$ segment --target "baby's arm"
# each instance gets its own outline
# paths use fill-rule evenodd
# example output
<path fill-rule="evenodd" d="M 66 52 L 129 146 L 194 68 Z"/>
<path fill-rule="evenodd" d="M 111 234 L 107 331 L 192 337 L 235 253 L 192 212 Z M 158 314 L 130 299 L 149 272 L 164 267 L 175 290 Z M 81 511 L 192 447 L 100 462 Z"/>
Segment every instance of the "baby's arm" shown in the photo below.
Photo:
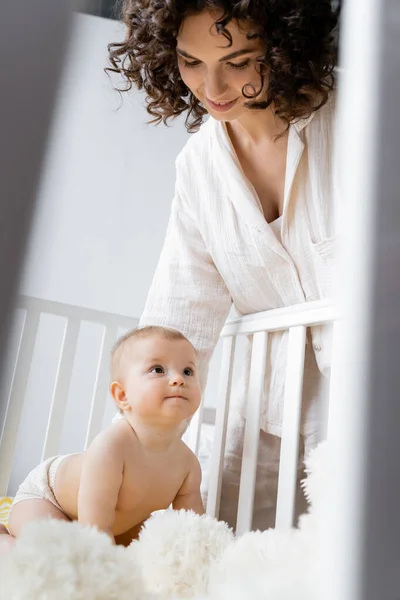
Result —
<path fill-rule="evenodd" d="M 97 437 L 86 452 L 83 460 L 78 498 L 78 521 L 83 524 L 88 524 L 94 526 L 110 535 L 114 541 L 113 530 L 117 501 L 123 477 L 124 454 L 121 442 L 107 431 Z"/>
<path fill-rule="evenodd" d="M 200 488 L 202 477 L 201 468 L 198 460 L 196 456 L 192 454 L 190 466 L 190 469 L 183 484 L 179 490 L 173 502 L 173 509 L 177 510 L 181 509 L 192 510 L 200 515 L 205 513 L 201 497 Z"/>

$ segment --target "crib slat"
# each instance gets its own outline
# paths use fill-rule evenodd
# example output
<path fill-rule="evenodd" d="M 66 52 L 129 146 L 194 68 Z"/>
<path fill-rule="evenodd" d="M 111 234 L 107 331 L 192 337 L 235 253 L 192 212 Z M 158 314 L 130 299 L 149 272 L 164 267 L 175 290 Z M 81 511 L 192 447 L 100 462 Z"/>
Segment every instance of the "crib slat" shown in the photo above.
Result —
<path fill-rule="evenodd" d="M 0 495 L 6 495 L 10 476 L 17 439 L 19 426 L 21 417 L 34 349 L 40 318 L 40 312 L 36 311 L 28 311 L 26 316 L 19 344 L 17 357 L 12 378 L 11 389 L 7 405 L 0 441 Z"/>
<path fill-rule="evenodd" d="M 214 432 L 214 441 L 211 459 L 206 511 L 210 516 L 218 518 L 220 499 L 225 447 L 230 400 L 235 347 L 236 341 L 236 337 L 228 337 L 223 340 L 220 387 L 219 390 Z"/>
<path fill-rule="evenodd" d="M 247 401 L 246 422 L 243 447 L 243 451 L 236 531 L 236 535 L 242 535 L 251 529 L 254 501 L 258 450 L 260 430 L 261 410 L 264 392 L 268 334 L 267 332 L 258 332 L 253 335 L 250 376 L 248 390 Z"/>
<path fill-rule="evenodd" d="M 288 351 L 285 384 L 280 462 L 278 486 L 276 520 L 275 527 L 281 529 L 288 529 L 293 527 L 296 493 L 300 422 L 301 416 L 306 330 L 305 326 L 299 326 L 289 329 Z"/>
<path fill-rule="evenodd" d="M 80 326 L 80 320 L 71 319 L 67 323 L 65 330 L 52 400 L 50 410 L 42 453 L 42 461 L 57 454 L 62 431 L 65 409 L 68 397 L 73 365 L 77 344 Z"/>
<path fill-rule="evenodd" d="M 96 435 L 100 432 L 105 409 L 105 405 L 107 400 L 107 391 L 109 379 L 109 366 L 110 352 L 118 334 L 118 327 L 106 327 L 103 336 L 95 382 L 94 391 L 92 399 L 84 448 L 86 450 Z"/>

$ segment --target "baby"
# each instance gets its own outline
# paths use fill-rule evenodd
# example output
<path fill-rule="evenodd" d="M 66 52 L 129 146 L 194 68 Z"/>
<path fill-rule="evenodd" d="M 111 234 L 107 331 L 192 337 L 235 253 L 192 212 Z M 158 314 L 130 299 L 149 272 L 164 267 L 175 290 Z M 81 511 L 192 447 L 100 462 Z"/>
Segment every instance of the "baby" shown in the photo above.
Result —
<path fill-rule="evenodd" d="M 84 453 L 49 458 L 33 470 L 19 488 L 10 511 L 8 530 L 1 531 L 0 546 L 11 546 L 27 522 L 48 517 L 91 525 L 108 534 L 117 544 L 128 545 L 137 537 L 143 523 L 153 511 L 167 508 L 172 504 L 173 509 L 190 509 L 201 515 L 204 511 L 200 494 L 201 470 L 197 458 L 180 438 L 185 424 L 200 405 L 200 389 L 196 371 L 196 353 L 192 345 L 180 332 L 160 327 L 143 327 L 128 333 L 117 342 L 112 352 L 110 392 L 123 417 L 97 436 Z"/>

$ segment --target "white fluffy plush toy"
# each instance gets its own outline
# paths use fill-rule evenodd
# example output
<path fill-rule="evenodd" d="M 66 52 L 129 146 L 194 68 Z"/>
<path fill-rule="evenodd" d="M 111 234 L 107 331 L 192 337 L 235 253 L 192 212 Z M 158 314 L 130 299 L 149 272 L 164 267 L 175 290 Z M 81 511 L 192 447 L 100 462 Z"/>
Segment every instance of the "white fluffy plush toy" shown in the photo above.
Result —
<path fill-rule="evenodd" d="M 77 523 L 49 519 L 27 525 L 12 551 L 2 556 L 0 563 L 0 600 L 153 600 L 152 596 L 146 592 L 140 572 L 129 556 L 125 548 L 113 546 L 107 535 L 99 532 L 93 528 L 83 527 Z"/>
<path fill-rule="evenodd" d="M 318 597 L 319 589 L 318 585 L 319 553 L 317 540 L 318 518 L 325 518 L 324 494 L 328 476 L 326 467 L 326 444 L 324 443 L 311 453 L 306 463 L 307 479 L 304 483 L 304 491 L 310 503 L 310 513 L 302 517 L 299 528 L 286 531 L 270 530 L 263 532 L 250 532 L 236 539 L 226 525 L 207 517 L 199 517 L 191 513 L 169 511 L 156 515 L 149 520 L 138 542 L 134 542 L 129 550 L 135 563 L 139 565 L 148 590 L 158 594 L 164 600 L 189 598 L 195 600 L 311 600 Z"/>
<path fill-rule="evenodd" d="M 206 515 L 201 517 L 190 511 L 177 511 L 169 510 L 162 513 L 156 513 L 147 521 L 140 535 L 139 541 L 132 543 L 128 550 L 133 564 L 138 566 L 145 582 L 148 590 L 164 600 L 193 599 L 197 594 L 207 594 L 210 568 L 221 559 L 225 552 L 233 543 L 233 534 L 226 524 L 218 521 Z"/>
<path fill-rule="evenodd" d="M 146 522 L 139 539 L 127 549 L 113 546 L 106 535 L 78 524 L 51 520 L 34 523 L 27 526 L 12 552 L 2 557 L 0 564 L 0 598 L 6 600 L 258 600 L 313 600 L 318 597 L 318 575 L 319 561 L 317 540 L 318 524 L 324 516 L 323 496 L 326 480 L 326 450 L 324 445 L 312 453 L 307 464 L 308 479 L 305 485 L 305 493 L 311 501 L 311 513 L 301 518 L 299 530 L 252 532 L 235 539 L 228 526 L 207 516 L 200 517 L 192 512 L 168 510 L 154 515 Z"/>

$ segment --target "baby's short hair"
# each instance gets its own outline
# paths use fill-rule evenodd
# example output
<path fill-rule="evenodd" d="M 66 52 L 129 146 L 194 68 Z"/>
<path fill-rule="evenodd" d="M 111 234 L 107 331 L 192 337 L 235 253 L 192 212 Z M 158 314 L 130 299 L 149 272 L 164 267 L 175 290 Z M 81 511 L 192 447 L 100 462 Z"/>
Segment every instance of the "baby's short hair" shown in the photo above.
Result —
<path fill-rule="evenodd" d="M 119 338 L 114 345 L 111 351 L 110 370 L 111 382 L 120 379 L 121 365 L 124 361 L 124 357 L 129 347 L 129 342 L 135 339 L 143 339 L 155 336 L 160 336 L 170 341 L 181 340 L 189 341 L 181 332 L 175 329 L 156 325 L 149 326 L 145 326 L 133 329 L 129 331 Z"/>

